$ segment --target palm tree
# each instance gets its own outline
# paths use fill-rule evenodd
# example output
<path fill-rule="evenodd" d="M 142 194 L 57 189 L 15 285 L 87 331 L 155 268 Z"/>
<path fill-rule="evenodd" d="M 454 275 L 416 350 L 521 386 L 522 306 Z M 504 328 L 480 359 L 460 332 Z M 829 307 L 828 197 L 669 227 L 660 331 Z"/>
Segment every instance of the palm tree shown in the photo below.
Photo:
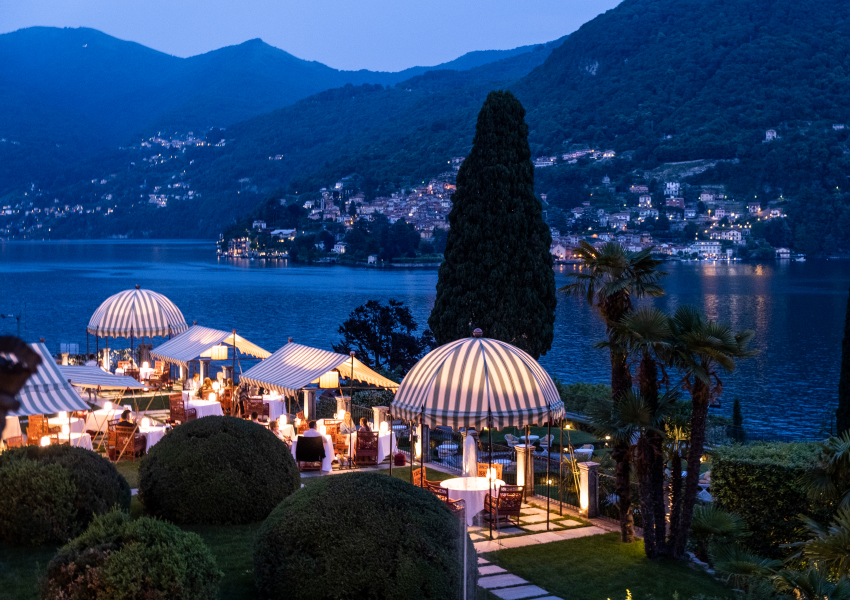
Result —
<path fill-rule="evenodd" d="M 844 507 L 839 509 L 829 526 L 824 526 L 809 517 L 801 516 L 806 528 L 811 536 L 809 540 L 795 543 L 790 545 L 800 548 L 800 552 L 793 558 L 803 559 L 818 566 L 822 570 L 838 576 L 845 576 L 850 575 L 850 507 Z"/>
<path fill-rule="evenodd" d="M 722 392 L 722 384 L 718 371 L 733 372 L 736 366 L 736 360 L 755 355 L 758 351 L 750 351 L 745 348 L 754 336 L 752 329 L 736 333 L 729 327 L 707 319 L 695 307 L 683 306 L 678 308 L 670 322 L 670 329 L 675 340 L 672 358 L 676 365 L 687 373 L 682 385 L 690 392 L 692 404 L 690 443 L 687 460 L 687 473 L 683 497 L 681 518 L 678 523 L 671 522 L 671 531 L 676 530 L 672 556 L 679 558 L 683 556 L 695 505 L 700 473 L 700 459 L 704 450 L 707 414 L 710 400 Z"/>
<path fill-rule="evenodd" d="M 745 522 L 740 516 L 722 510 L 711 504 L 695 507 L 691 528 L 691 534 L 696 542 L 695 554 L 701 561 L 707 561 L 709 544 L 726 544 L 735 542 L 737 539 L 751 535 Z"/>
<path fill-rule="evenodd" d="M 617 343 L 626 347 L 639 357 L 637 373 L 638 388 L 651 414 L 657 414 L 659 399 L 659 366 L 663 369 L 665 357 L 669 355 L 672 341 L 668 315 L 656 308 L 643 307 L 626 316 L 613 331 Z M 647 430 L 637 443 L 636 465 L 640 486 L 645 552 L 650 559 L 665 555 L 667 530 L 664 500 L 664 427 L 656 427 Z"/>
<path fill-rule="evenodd" d="M 845 576 L 833 582 L 828 574 L 815 567 L 803 571 L 782 570 L 774 578 L 775 587 L 777 592 L 790 594 L 801 600 L 850 600 L 850 581 Z"/>
<path fill-rule="evenodd" d="M 631 376 L 627 362 L 627 350 L 614 341 L 614 328 L 633 309 L 633 300 L 646 296 L 661 296 L 665 292 L 658 282 L 666 273 L 656 270 L 662 262 L 651 258 L 652 247 L 636 253 L 629 252 L 618 243 L 607 243 L 598 249 L 583 240 L 572 254 L 582 262 L 579 272 L 569 274 L 573 281 L 558 290 L 573 296 L 586 298 L 589 305 L 595 306 L 606 325 L 610 346 L 612 400 L 615 402 L 632 387 Z M 617 464 L 616 471 L 616 483 L 619 506 L 622 542 L 634 541 L 634 526 L 631 509 L 629 444 L 621 443 L 614 444 L 612 455 Z"/>
<path fill-rule="evenodd" d="M 837 501 L 840 508 L 850 508 L 850 429 L 837 436 L 832 436 L 824 442 L 818 464 L 804 474 L 803 479 L 804 488 L 811 499 L 818 500 Z"/>

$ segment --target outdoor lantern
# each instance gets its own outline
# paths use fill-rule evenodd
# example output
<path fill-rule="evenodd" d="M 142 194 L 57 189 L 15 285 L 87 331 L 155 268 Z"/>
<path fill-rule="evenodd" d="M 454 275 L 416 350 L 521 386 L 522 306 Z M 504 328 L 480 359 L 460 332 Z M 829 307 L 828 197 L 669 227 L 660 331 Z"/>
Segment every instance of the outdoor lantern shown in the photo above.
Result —
<path fill-rule="evenodd" d="M 49 446 L 50 444 L 50 438 L 49 436 L 46 436 L 42 437 L 40 442 L 41 446 Z"/>
<path fill-rule="evenodd" d="M 141 419 L 141 424 L 143 428 L 147 428 L 151 426 L 150 419 L 147 417 L 145 417 Z"/>
<path fill-rule="evenodd" d="M 150 367 L 150 366 L 149 362 L 146 361 L 142 363 L 142 368 L 145 369 L 149 369 Z"/>
<path fill-rule="evenodd" d="M 388 430 L 389 429 L 388 424 L 386 421 L 383 421 L 380 426 L 380 432 L 382 433 L 386 433 Z"/>
<path fill-rule="evenodd" d="M 227 360 L 228 357 L 227 346 L 219 344 L 220 345 L 213 346 L 210 351 L 210 358 L 213 360 Z"/>
<path fill-rule="evenodd" d="M 281 415 L 283 416 L 279 417 L 279 425 L 281 426 L 285 426 L 287 423 L 287 419 L 286 415 Z"/>
<path fill-rule="evenodd" d="M 346 411 L 344 409 L 340 409 L 337 414 L 337 419 L 342 420 L 344 420 Z"/>
<path fill-rule="evenodd" d="M 218 392 L 220 389 L 220 383 L 217 381 L 216 381 L 212 383 L 212 387 L 215 392 Z"/>
<path fill-rule="evenodd" d="M 58 418 L 63 420 L 67 420 L 68 418 L 68 414 L 66 411 L 62 411 L 58 413 Z"/>
<path fill-rule="evenodd" d="M 208 399 L 209 401 L 214 402 L 216 401 L 217 397 L 216 393 L 214 392 L 213 392 L 209 394 Z"/>
<path fill-rule="evenodd" d="M 61 427 L 61 431 L 62 435 L 68 435 L 70 432 L 69 426 L 67 424 L 63 424 Z"/>
<path fill-rule="evenodd" d="M 319 387 L 322 389 L 334 389 L 339 387 L 339 373 L 336 371 L 329 371 L 329 372 L 321 376 L 319 380 Z"/>
<path fill-rule="evenodd" d="M 416 457 L 419 458 L 421 457 L 421 441 L 416 441 L 415 446 Z"/>
<path fill-rule="evenodd" d="M 111 411 L 113 407 L 113 406 L 112 402 L 106 401 L 103 406 L 104 410 L 109 411 Z"/>
<path fill-rule="evenodd" d="M 491 482 L 497 479 L 496 469 L 494 468 L 489 468 L 491 469 L 487 469 L 487 477 Z"/>
<path fill-rule="evenodd" d="M 324 424 L 323 424 L 319 426 L 319 431 L 322 435 L 326 435 L 327 434 L 327 430 Z"/>

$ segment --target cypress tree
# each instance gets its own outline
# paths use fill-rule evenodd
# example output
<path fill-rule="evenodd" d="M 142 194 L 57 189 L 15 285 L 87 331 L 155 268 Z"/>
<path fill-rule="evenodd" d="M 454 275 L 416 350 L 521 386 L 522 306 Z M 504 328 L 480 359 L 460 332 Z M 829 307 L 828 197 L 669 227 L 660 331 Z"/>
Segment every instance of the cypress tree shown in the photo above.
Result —
<path fill-rule="evenodd" d="M 842 357 L 839 384 L 838 403 L 838 407 L 836 411 L 836 429 L 838 436 L 844 432 L 850 430 L 850 298 L 848 298 L 848 303 L 845 324 L 844 336 L 842 344 Z"/>
<path fill-rule="evenodd" d="M 524 120 L 525 109 L 512 93 L 504 91 L 494 91 L 489 94 L 479 114 L 472 149 L 460 168 L 449 223 L 444 262 L 439 271 L 436 300 L 428 322 L 439 345 L 470 336 L 475 328 L 481 328 L 485 336 L 504 341 L 521 348 L 537 359 L 551 348 L 556 302 L 550 231 L 543 219 L 541 204 L 533 193 L 534 173 L 528 141 L 528 128 Z"/>
<path fill-rule="evenodd" d="M 732 436 L 733 440 L 739 443 L 743 443 L 746 438 L 743 426 L 743 417 L 741 409 L 740 400 L 736 397 L 733 402 L 732 425 Z"/>

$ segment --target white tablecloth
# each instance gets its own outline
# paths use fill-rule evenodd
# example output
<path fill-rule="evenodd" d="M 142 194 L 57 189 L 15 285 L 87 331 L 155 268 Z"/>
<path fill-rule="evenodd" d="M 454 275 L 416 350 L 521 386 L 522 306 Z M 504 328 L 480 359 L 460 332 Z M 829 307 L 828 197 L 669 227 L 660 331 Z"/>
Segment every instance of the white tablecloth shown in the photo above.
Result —
<path fill-rule="evenodd" d="M 458 447 L 456 444 L 445 442 L 437 447 L 439 457 L 444 458 L 454 455 L 458 453 Z"/>
<path fill-rule="evenodd" d="M 70 433 L 70 445 L 90 450 L 93 450 L 92 440 L 89 434 L 85 433 Z M 69 443 L 69 434 L 59 434 L 58 438 L 60 444 L 65 444 Z M 44 436 L 49 439 L 51 436 Z"/>
<path fill-rule="evenodd" d="M 223 412 L 220 403 L 216 401 L 192 400 L 185 403 L 185 408 L 195 408 L 197 411 L 197 418 L 201 418 L 207 416 L 222 416 Z"/>
<path fill-rule="evenodd" d="M 321 468 L 322 471 L 332 471 L 332 463 L 335 456 L 333 444 L 330 435 L 323 435 L 325 452 L 325 457 L 323 460 Z M 296 458 L 296 451 L 297 445 L 303 436 L 297 436 L 293 442 L 291 447 L 291 451 L 293 458 Z"/>
<path fill-rule="evenodd" d="M 398 451 L 397 444 L 394 432 L 387 432 L 379 434 L 378 440 L 379 442 L 378 453 L 378 463 L 382 463 L 385 459 Z M 357 435 L 356 432 L 346 437 L 347 445 L 352 443 L 356 446 L 356 441 Z"/>
<path fill-rule="evenodd" d="M 20 422 L 18 417 L 5 417 L 5 427 L 2 434 L 2 440 L 6 440 L 8 438 L 14 437 L 22 435 L 21 431 Z"/>
<path fill-rule="evenodd" d="M 269 420 L 276 420 L 285 413 L 285 404 L 282 397 L 270 397 L 264 396 L 263 402 L 269 406 Z"/>
<path fill-rule="evenodd" d="M 467 525 L 471 527 L 475 515 L 484 510 L 484 503 L 487 495 L 491 489 L 495 492 L 505 482 L 501 480 L 495 480 L 491 482 L 487 478 L 481 477 L 464 477 L 445 480 L 440 483 L 441 487 L 449 490 L 449 497 L 455 500 L 462 499 L 465 501 Z"/>
<path fill-rule="evenodd" d="M 153 375 L 155 371 L 153 368 L 140 368 L 139 372 L 140 380 L 145 380 L 149 379 L 149 377 Z"/>
<path fill-rule="evenodd" d="M 82 433 L 86 431 L 85 423 L 82 418 L 72 418 L 70 420 L 70 431 L 73 433 Z M 67 418 L 61 419 L 57 417 L 50 417 L 48 420 L 48 427 L 60 427 L 69 425 L 69 419 Z"/>
<path fill-rule="evenodd" d="M 530 445 L 534 442 L 539 440 L 539 436 L 537 435 L 529 435 L 528 438 L 529 445 Z M 518 438 L 524 442 L 526 441 L 526 436 L 520 436 L 520 438 Z"/>
<path fill-rule="evenodd" d="M 166 432 L 166 426 L 152 426 L 150 427 L 139 427 L 139 432 L 146 438 L 147 442 L 146 449 L 149 451 L 152 446 L 153 446 L 162 439 Z"/>
<path fill-rule="evenodd" d="M 87 414 L 85 426 L 85 431 L 89 431 L 106 432 L 108 423 L 111 419 L 119 418 L 124 409 L 120 406 L 112 409 L 111 410 L 101 409 L 91 411 Z"/>
<path fill-rule="evenodd" d="M 284 439 L 293 440 L 295 439 L 295 430 L 292 424 L 284 424 L 280 429 Z"/>

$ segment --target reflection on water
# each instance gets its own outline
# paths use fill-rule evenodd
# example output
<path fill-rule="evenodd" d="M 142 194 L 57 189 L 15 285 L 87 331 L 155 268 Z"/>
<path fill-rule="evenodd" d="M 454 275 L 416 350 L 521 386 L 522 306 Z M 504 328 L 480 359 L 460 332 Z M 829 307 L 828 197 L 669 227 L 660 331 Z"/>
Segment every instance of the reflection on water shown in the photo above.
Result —
<path fill-rule="evenodd" d="M 85 327 L 95 308 L 109 295 L 138 284 L 169 296 L 182 310 L 187 320 L 227 330 L 235 328 L 245 337 L 272 351 L 284 344 L 287 338 L 329 349 L 339 338 L 338 327 L 352 309 L 370 299 L 398 298 L 408 305 L 423 328 L 435 299 L 436 269 L 383 270 L 289 264 L 285 261 L 229 261 L 216 258 L 211 242 L 180 242 L 100 241 L 96 242 L 0 243 L 0 313 L 9 315 L 25 308 L 23 335 L 32 341 L 43 336 L 55 352 L 60 342 L 86 342 Z M 850 276 L 850 261 L 808 261 L 804 263 L 665 263 L 667 295 L 651 302 L 668 312 L 683 304 L 695 304 L 712 318 L 731 324 L 736 329 L 755 329 L 752 347 L 762 350 L 758 356 L 741 363 L 738 371 L 723 378 L 726 414 L 731 410 L 732 397 L 741 397 L 747 425 L 789 434 L 816 429 L 836 404 L 841 342 Z M 566 382 L 605 382 L 611 375 L 606 353 L 592 346 L 606 334 L 600 320 L 582 300 L 559 297 L 553 349 L 540 361 L 553 375 Z M 556 267 L 556 285 L 565 285 L 574 266 Z M 0 332 L 15 333 L 15 319 L 0 319 Z"/>

